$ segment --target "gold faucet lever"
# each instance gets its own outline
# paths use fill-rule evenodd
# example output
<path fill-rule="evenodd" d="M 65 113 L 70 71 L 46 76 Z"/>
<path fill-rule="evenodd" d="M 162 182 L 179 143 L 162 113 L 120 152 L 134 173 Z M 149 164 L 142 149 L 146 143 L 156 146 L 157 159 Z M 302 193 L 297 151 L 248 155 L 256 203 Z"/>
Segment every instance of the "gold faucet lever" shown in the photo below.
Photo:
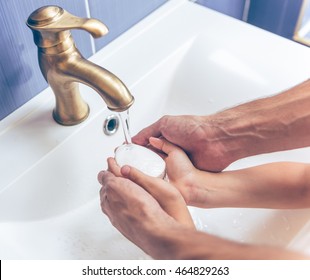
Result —
<path fill-rule="evenodd" d="M 35 43 L 40 47 L 48 47 L 49 45 L 46 41 L 47 37 L 54 39 L 53 43 L 58 43 L 57 36 L 54 36 L 61 32 L 67 31 L 73 29 L 79 29 L 84 30 L 88 32 L 95 38 L 97 38 L 105 35 L 109 32 L 107 26 L 100 21 L 96 19 L 90 18 L 81 18 L 73 15 L 66 11 L 60 7 L 56 6 L 44 6 L 34 11 L 29 17 L 27 21 L 28 27 L 35 31 L 45 33 L 45 36 L 39 36 L 37 41 Z M 63 37 L 58 35 L 59 38 Z"/>
<path fill-rule="evenodd" d="M 44 6 L 34 11 L 29 17 L 27 21 L 27 26 L 32 30 L 35 44 L 38 46 L 38 55 L 40 68 L 43 75 L 52 88 L 56 98 L 56 106 L 53 112 L 54 119 L 59 123 L 65 125 L 72 125 L 77 124 L 85 120 L 89 113 L 89 107 L 81 97 L 78 88 L 78 83 L 83 83 L 89 86 L 99 93 L 107 105 L 109 109 L 118 112 L 126 110 L 132 105 L 135 100 L 123 82 L 111 72 L 85 59 L 76 48 L 71 34 L 70 29 L 81 29 L 87 31 L 95 38 L 102 36 L 108 33 L 108 29 L 105 24 L 95 19 L 77 17 L 57 6 Z"/>

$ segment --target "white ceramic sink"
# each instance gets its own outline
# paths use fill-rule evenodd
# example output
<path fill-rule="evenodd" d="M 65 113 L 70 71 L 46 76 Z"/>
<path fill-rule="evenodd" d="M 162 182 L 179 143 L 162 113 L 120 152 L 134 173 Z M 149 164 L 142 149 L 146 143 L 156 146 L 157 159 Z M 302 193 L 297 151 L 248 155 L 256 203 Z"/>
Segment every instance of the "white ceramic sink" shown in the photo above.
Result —
<path fill-rule="evenodd" d="M 101 213 L 98 194 L 100 187 L 97 181 L 97 172 L 106 167 L 106 157 L 113 155 L 114 148 L 125 140 L 121 128 L 112 136 L 105 135 L 102 128 L 104 121 L 111 113 L 97 94 L 85 86 L 81 86 L 84 98 L 90 104 L 91 114 L 87 121 L 75 127 L 63 127 L 53 121 L 51 114 L 54 104 L 54 96 L 49 88 L 0 123 L 0 259 L 141 259 L 149 257 L 128 241 L 114 229 L 106 217 Z M 307 79 L 310 75 L 310 52 L 307 48 L 187 1 L 172 0 L 123 35 L 90 59 L 112 71 L 126 83 L 137 100 L 130 110 L 132 135 L 164 114 L 209 114 L 245 101 L 276 93 Z M 197 227 L 202 230 L 241 242 L 261 243 L 286 246 L 310 253 L 310 240 L 305 229 L 310 218 L 310 210 L 224 209 L 203 210 L 191 208 Z M 233 169 L 274 161 L 284 160 L 309 161 L 310 149 L 300 149 L 293 151 L 251 157 L 235 163 L 228 168 Z"/>

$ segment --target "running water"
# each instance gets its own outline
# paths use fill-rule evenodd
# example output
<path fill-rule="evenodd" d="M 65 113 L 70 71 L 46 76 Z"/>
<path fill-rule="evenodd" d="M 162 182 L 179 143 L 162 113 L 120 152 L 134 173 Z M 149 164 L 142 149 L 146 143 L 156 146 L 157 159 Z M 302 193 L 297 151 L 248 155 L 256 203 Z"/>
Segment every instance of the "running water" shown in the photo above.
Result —
<path fill-rule="evenodd" d="M 129 110 L 126 111 L 122 112 L 119 113 L 119 114 L 121 121 L 123 129 L 125 139 L 125 143 L 128 144 L 132 144 L 131 136 L 130 131 L 129 113 Z"/>
<path fill-rule="evenodd" d="M 156 153 L 145 147 L 137 145 L 132 143 L 130 131 L 129 110 L 119 113 L 123 129 L 125 139 L 125 143 L 117 148 L 115 151 L 115 160 L 119 166 L 129 165 L 136 168 L 142 172 L 151 176 L 161 178 L 165 178 L 165 173 L 166 165 L 164 160 L 158 155 Z"/>

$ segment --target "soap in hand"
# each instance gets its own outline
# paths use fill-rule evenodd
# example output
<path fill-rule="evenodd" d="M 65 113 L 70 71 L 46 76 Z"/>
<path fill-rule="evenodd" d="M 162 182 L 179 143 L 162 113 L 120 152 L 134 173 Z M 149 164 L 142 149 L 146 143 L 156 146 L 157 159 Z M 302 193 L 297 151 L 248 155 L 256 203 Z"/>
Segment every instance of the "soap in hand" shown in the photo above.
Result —
<path fill-rule="evenodd" d="M 144 173 L 150 176 L 161 178 L 165 178 L 165 171 L 166 167 L 165 162 L 159 155 L 149 149 L 139 145 L 133 144 L 125 144 L 118 147 L 115 152 L 115 159 L 117 163 L 120 167 L 127 165 L 134 167 Z"/>

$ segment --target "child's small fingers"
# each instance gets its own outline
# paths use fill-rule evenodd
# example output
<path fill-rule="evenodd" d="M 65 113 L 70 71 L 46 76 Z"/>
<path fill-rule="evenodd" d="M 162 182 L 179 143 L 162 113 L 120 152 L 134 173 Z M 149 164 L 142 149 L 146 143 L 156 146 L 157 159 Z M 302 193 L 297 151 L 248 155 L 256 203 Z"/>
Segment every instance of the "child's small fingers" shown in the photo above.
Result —
<path fill-rule="evenodd" d="M 172 152 L 178 150 L 179 148 L 168 141 L 168 140 L 161 138 L 150 137 L 149 141 L 151 145 L 157 149 L 161 150 L 162 151 L 168 155 Z"/>

